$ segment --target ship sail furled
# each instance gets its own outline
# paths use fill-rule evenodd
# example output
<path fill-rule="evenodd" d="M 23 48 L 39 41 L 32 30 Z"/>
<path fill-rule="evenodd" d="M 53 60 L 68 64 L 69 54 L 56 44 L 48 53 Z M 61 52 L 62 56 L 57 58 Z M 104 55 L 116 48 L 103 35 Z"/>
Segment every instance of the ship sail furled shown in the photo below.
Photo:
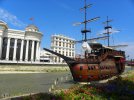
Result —
<path fill-rule="evenodd" d="M 86 52 L 91 53 L 91 49 L 92 50 L 88 43 L 87 42 L 83 42 L 82 47 L 84 50 L 84 51 L 88 51 Z"/>

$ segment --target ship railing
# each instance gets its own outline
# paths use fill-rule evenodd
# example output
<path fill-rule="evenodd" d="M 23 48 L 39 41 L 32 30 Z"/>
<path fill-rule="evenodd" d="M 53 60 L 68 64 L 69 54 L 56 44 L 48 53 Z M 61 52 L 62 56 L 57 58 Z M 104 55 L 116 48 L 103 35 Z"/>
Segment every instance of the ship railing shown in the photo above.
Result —
<path fill-rule="evenodd" d="M 98 57 L 99 59 L 99 61 L 101 61 L 105 59 L 108 55 L 119 56 L 123 56 L 122 52 L 116 51 L 108 51 L 104 54 L 102 54 Z"/>
<path fill-rule="evenodd" d="M 86 58 L 88 59 L 84 58 L 78 58 L 74 59 L 78 62 L 82 62 L 85 63 L 90 62 L 94 63 L 99 62 L 99 60 L 94 58 Z"/>
<path fill-rule="evenodd" d="M 117 51 L 111 51 L 113 52 L 108 52 L 109 55 L 119 56 L 123 56 L 123 54 L 121 52 Z"/>

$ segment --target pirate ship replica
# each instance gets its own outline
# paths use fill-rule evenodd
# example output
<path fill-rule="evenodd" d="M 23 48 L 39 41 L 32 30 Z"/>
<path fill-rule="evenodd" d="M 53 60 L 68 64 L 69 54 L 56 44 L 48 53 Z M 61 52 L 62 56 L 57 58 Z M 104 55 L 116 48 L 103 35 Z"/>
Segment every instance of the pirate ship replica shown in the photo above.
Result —
<path fill-rule="evenodd" d="M 109 42 L 110 33 L 110 29 L 112 29 L 112 28 L 108 23 L 111 21 L 107 19 L 107 20 L 105 23 L 107 24 L 105 28 L 106 32 L 104 37 L 100 37 L 92 39 L 87 39 L 87 33 L 88 33 L 91 31 L 87 29 L 87 23 L 97 20 L 99 17 L 94 18 L 89 20 L 87 20 L 87 8 L 91 6 L 91 4 L 89 5 L 86 4 L 86 0 L 85 0 L 85 4 L 84 8 L 82 8 L 85 12 L 85 19 L 84 21 L 80 23 L 76 23 L 77 25 L 82 24 L 84 24 L 84 30 L 81 31 L 81 32 L 84 36 L 84 40 L 80 41 L 76 41 L 79 42 L 83 42 L 82 46 L 85 51 L 84 56 L 83 58 L 75 57 L 77 58 L 70 58 L 58 53 L 53 51 L 46 48 L 43 49 L 62 58 L 65 60 L 69 67 L 73 77 L 73 80 L 77 82 L 85 82 L 96 81 L 100 80 L 107 79 L 113 76 L 117 76 L 121 74 L 124 71 L 125 67 L 125 52 L 123 51 L 119 51 L 114 49 L 110 47 Z M 88 43 L 89 40 L 100 39 L 104 39 L 102 38 L 107 38 L 108 40 L 108 46 L 104 46 L 100 43 Z"/>

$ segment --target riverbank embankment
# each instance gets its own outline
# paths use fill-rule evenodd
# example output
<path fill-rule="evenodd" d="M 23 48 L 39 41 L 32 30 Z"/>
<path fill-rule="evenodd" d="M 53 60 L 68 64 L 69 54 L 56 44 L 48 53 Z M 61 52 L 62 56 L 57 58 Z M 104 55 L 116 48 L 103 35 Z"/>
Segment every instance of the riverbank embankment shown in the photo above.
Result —
<path fill-rule="evenodd" d="M 58 65 L 54 64 L 56 65 L 0 65 L 0 74 L 2 74 L 7 73 L 5 74 L 12 73 L 41 73 L 52 72 L 56 72 L 61 71 L 59 72 L 65 71 L 69 71 L 69 67 L 66 65 Z"/>

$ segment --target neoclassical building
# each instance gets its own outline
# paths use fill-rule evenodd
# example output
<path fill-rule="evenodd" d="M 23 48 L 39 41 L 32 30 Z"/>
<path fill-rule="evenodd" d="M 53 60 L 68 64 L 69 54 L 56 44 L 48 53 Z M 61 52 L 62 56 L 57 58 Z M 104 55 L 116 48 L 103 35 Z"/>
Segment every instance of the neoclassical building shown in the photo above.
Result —
<path fill-rule="evenodd" d="M 40 60 L 40 44 L 42 36 L 42 34 L 36 26 L 32 25 L 28 25 L 23 32 L 22 30 L 9 29 L 8 25 L 4 21 L 0 21 L 0 60 L 3 61 L 12 61 L 29 62 L 35 62 Z"/>

